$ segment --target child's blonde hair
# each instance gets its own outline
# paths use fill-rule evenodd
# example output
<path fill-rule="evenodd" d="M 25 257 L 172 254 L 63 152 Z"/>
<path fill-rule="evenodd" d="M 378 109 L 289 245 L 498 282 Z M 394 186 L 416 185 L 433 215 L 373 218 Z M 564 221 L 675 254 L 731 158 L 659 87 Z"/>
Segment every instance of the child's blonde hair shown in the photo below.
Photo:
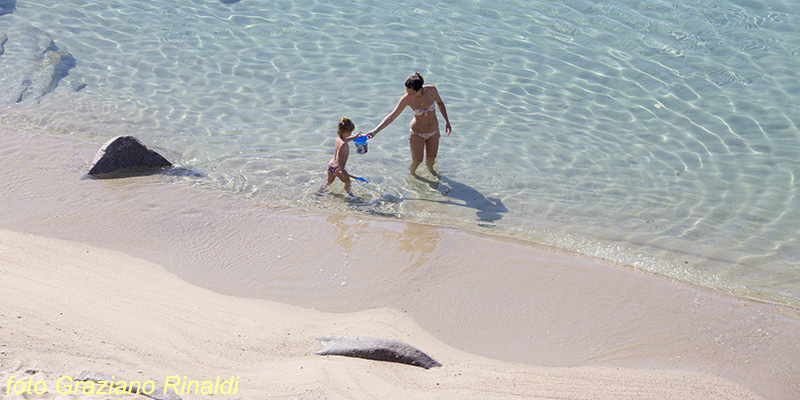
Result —
<path fill-rule="evenodd" d="M 355 126 L 353 122 L 347 117 L 342 117 L 338 124 L 337 134 L 341 136 L 344 133 L 352 132 L 355 128 Z"/>

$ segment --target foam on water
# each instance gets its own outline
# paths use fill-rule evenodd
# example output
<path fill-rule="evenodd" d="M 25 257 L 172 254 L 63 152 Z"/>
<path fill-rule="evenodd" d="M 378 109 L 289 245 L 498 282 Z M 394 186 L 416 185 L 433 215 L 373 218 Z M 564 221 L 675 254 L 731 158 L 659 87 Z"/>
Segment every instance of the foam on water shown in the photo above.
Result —
<path fill-rule="evenodd" d="M 678 3 L 667 1 L 493 1 L 391 2 L 241 1 L 233 4 L 195 0 L 133 2 L 44 0 L 18 3 L 12 13 L 0 16 L 0 31 L 11 35 L 31 25 L 50 34 L 58 48 L 72 53 L 78 64 L 55 90 L 36 104 L 0 109 L 0 122 L 20 126 L 40 126 L 59 134 L 75 135 L 101 144 L 113 134 L 131 134 L 160 149 L 180 166 L 203 172 L 204 178 L 177 180 L 247 195 L 265 207 L 361 213 L 468 228 L 525 238 L 646 271 L 761 298 L 800 305 L 800 225 L 797 175 L 800 171 L 799 107 L 800 7 L 788 2 L 698 0 Z M 356 122 L 357 130 L 370 130 L 394 107 L 408 75 L 417 71 L 440 89 L 453 125 L 453 136 L 442 138 L 439 161 L 443 181 L 406 179 L 408 111 L 370 143 L 368 155 L 353 155 L 347 169 L 371 183 L 354 182 L 357 203 L 335 195 L 320 198 L 310 195 L 325 178 L 325 166 L 332 152 L 336 121 L 345 114 Z"/>

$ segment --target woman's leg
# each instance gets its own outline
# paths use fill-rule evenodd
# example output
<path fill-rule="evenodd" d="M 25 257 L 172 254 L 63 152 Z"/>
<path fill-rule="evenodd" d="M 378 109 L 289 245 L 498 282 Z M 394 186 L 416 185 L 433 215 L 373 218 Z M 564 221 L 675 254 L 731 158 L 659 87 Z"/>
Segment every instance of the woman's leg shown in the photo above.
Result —
<path fill-rule="evenodd" d="M 441 175 L 436 171 L 434 167 L 438 153 L 439 142 L 441 136 L 438 132 L 425 141 L 425 161 L 427 169 L 433 174 L 437 176 Z"/>
<path fill-rule="evenodd" d="M 409 169 L 411 175 L 416 175 L 416 171 L 417 167 L 421 164 L 423 160 L 426 143 L 425 139 L 415 134 L 410 134 L 409 138 L 409 142 L 411 154 L 412 161 Z"/>

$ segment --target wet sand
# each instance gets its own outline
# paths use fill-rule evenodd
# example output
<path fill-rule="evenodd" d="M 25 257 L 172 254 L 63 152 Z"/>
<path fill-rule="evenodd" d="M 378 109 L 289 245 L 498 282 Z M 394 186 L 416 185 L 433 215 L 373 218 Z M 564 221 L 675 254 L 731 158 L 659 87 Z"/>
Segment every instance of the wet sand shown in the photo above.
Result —
<path fill-rule="evenodd" d="M 241 196 L 209 191 L 192 183 L 201 178 L 158 175 L 121 180 L 96 181 L 83 178 L 88 163 L 101 144 L 31 132 L 20 133 L 0 129 L 2 183 L 0 229 L 71 241 L 68 246 L 89 246 L 120 252 L 140 260 L 123 262 L 131 270 L 121 277 L 136 283 L 160 267 L 175 275 L 157 279 L 154 285 L 178 285 L 186 296 L 207 292 L 211 304 L 222 298 L 267 308 L 284 307 L 306 316 L 290 323 L 304 326 L 324 314 L 330 330 L 315 324 L 298 343 L 292 357 L 304 357 L 316 350 L 312 336 L 332 334 L 364 334 L 381 333 L 401 339 L 408 331 L 441 354 L 458 354 L 464 362 L 489 363 L 474 367 L 483 372 L 522 369 L 516 392 L 506 384 L 492 387 L 486 396 L 514 393 L 546 398 L 548 394 L 531 386 L 540 377 L 558 371 L 571 371 L 587 380 L 554 397 L 599 398 L 646 398 L 644 391 L 630 391 L 631 379 L 641 388 L 684 391 L 667 397 L 752 398 L 753 393 L 769 398 L 790 398 L 800 391 L 800 318 L 795 310 L 739 299 L 517 241 L 458 230 L 355 215 L 324 215 L 264 208 Z M 218 321 L 199 310 L 193 315 L 222 330 L 230 320 Z M 15 359 L 36 359 L 37 348 L 16 348 Z M 589 369 L 619 383 L 596 386 Z M 671 379 L 677 374 L 700 383 L 688 388 Z M 363 373 L 346 359 L 337 361 L 353 374 Z M 45 307 L 32 301 L 22 308 L 38 314 Z M 80 302 L 80 293 L 72 293 L 61 304 Z M 367 362 L 391 375 L 394 370 L 377 362 Z M 50 286 L 54 291 L 67 276 L 58 275 Z M 147 302 L 128 292 L 124 302 Z M 364 318 L 356 324 L 340 323 L 354 315 Z M 63 365 L 77 365 L 80 356 L 61 354 L 72 361 Z M 336 392 L 321 392 L 336 397 L 365 397 Z M 101 296 L 112 296 L 116 288 L 109 286 Z M 241 319 L 260 319 L 244 310 Z M 113 334 L 98 330 L 94 339 Z M 137 273 L 139 263 L 154 263 Z M 275 337 L 267 335 L 257 341 L 276 341 Z M 277 372 L 285 359 L 269 367 Z M 225 364 L 235 368 L 235 356 Z M 467 392 L 439 394 L 456 397 Z M 396 389 L 391 384 L 375 391 Z M 171 368 L 165 361 L 159 372 Z M 558 378 L 547 387 L 559 387 Z M 399 317 L 403 322 L 385 324 Z"/>

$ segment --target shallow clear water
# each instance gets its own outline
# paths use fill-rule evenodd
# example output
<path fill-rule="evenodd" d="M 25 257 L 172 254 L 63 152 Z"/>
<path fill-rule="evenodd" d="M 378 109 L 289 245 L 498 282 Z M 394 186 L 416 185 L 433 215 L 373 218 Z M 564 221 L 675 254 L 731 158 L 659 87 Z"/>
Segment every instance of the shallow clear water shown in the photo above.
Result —
<path fill-rule="evenodd" d="M 0 16 L 0 30 L 10 38 L 31 26 L 49 33 L 58 48 L 72 53 L 78 64 L 54 91 L 37 103 L 8 106 L 0 111 L 0 123 L 19 126 L 41 126 L 55 134 L 74 135 L 99 144 L 118 133 L 136 135 L 183 167 L 203 173 L 203 177 L 167 179 L 238 193 L 265 207 L 364 213 L 521 237 L 658 274 L 755 297 L 800 305 L 800 202 L 796 177 L 800 172 L 800 71 L 800 6 L 788 1 L 551 1 L 333 2 L 244 0 L 231 4 L 208 0 L 130 1 L 17 1 L 13 12 Z M 363 131 L 371 130 L 394 106 L 404 90 L 404 79 L 417 71 L 440 90 L 453 125 L 453 135 L 442 138 L 439 161 L 442 182 L 407 179 L 409 111 L 370 143 L 367 155 L 352 154 L 347 169 L 371 182 L 353 184 L 359 200 L 344 199 L 340 185 L 324 198 L 310 195 L 325 178 L 325 166 L 332 154 L 336 121 L 346 114 Z"/>

